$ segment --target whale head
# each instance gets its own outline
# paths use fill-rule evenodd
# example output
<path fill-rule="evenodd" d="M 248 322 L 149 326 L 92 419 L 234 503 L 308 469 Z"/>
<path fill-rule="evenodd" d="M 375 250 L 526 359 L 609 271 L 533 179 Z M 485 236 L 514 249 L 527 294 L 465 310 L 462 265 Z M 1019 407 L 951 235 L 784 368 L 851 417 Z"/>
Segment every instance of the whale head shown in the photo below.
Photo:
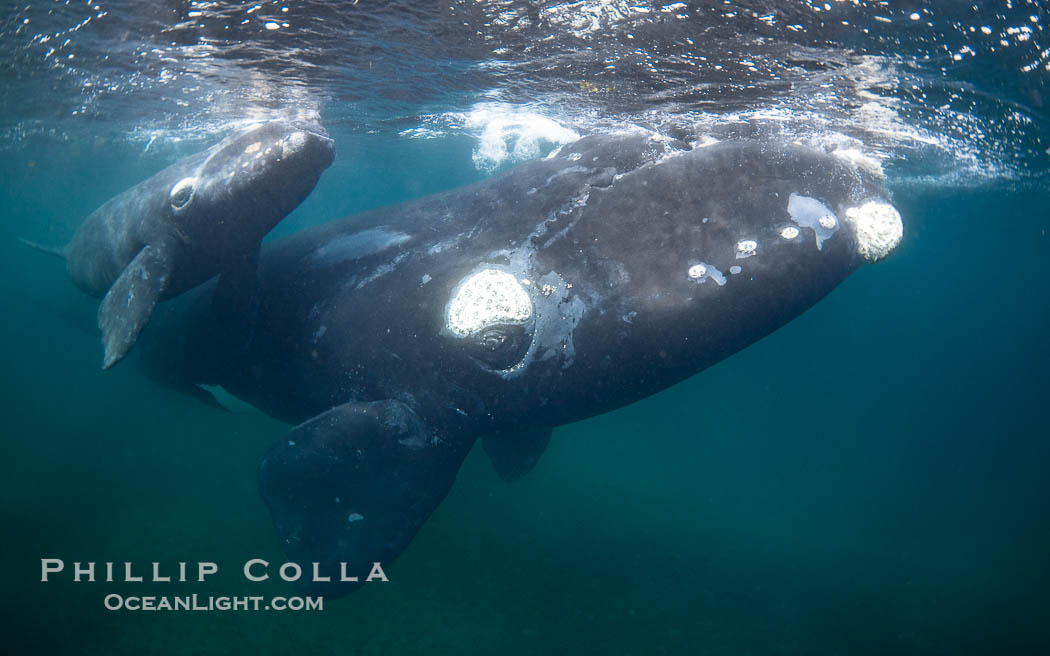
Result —
<path fill-rule="evenodd" d="M 250 126 L 230 135 L 179 170 L 167 192 L 167 212 L 181 233 L 197 244 L 206 243 L 212 246 L 211 250 L 234 252 L 256 243 L 306 198 L 334 157 L 333 141 L 318 127 L 277 120 Z"/>
<path fill-rule="evenodd" d="M 529 200 L 561 183 L 554 205 L 518 208 L 537 217 L 508 242 L 512 247 L 486 252 L 455 278 L 444 313 L 443 333 L 476 367 L 500 378 L 487 404 L 515 407 L 508 399 L 521 397 L 519 421 L 535 416 L 534 390 L 544 389 L 543 422 L 560 423 L 635 401 L 694 374 L 771 333 L 813 305 L 864 264 L 886 257 L 900 241 L 903 226 L 878 177 L 831 155 L 791 143 L 741 140 L 700 147 L 660 147 L 642 137 L 600 137 L 566 145 L 532 181 L 524 171 L 515 179 Z"/>
<path fill-rule="evenodd" d="M 675 152 L 624 174 L 607 187 L 593 190 L 565 238 L 552 244 L 535 258 L 571 286 L 557 308 L 563 317 L 575 296 L 580 314 L 570 335 L 559 335 L 552 348 L 572 353 L 573 363 L 552 376 L 571 400 L 573 388 L 588 389 L 588 396 L 606 396 L 615 405 L 634 400 L 686 378 L 744 348 L 781 327 L 811 307 L 861 266 L 888 256 L 901 239 L 903 227 L 900 215 L 887 198 L 881 179 L 834 156 L 796 144 L 773 141 L 738 141 Z"/>

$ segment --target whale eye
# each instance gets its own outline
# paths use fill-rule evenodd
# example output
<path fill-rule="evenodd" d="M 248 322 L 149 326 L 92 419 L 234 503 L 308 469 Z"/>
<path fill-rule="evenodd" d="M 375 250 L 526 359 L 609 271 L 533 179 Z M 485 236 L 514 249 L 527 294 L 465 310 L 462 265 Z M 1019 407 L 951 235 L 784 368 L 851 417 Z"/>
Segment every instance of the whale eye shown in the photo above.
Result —
<path fill-rule="evenodd" d="M 531 332 L 526 326 L 518 325 L 495 325 L 486 328 L 469 339 L 467 349 L 472 357 L 493 369 L 507 369 L 519 363 L 527 352 L 531 341 Z"/>
<path fill-rule="evenodd" d="M 494 352 L 500 349 L 500 348 L 507 340 L 507 335 L 497 330 L 489 330 L 484 332 L 481 338 L 480 343 L 485 349 Z"/>
<path fill-rule="evenodd" d="M 180 179 L 172 188 L 169 195 L 169 201 L 173 210 L 178 211 L 185 209 L 191 201 L 194 195 L 196 179 L 192 177 Z"/>

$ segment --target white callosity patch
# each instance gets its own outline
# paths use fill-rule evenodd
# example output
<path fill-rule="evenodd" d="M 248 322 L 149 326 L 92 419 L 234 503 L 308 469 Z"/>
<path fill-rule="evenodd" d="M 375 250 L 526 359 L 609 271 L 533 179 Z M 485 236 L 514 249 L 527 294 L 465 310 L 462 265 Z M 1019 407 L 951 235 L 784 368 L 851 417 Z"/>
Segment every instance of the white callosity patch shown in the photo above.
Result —
<path fill-rule="evenodd" d="M 302 131 L 295 131 L 280 142 L 281 149 L 284 156 L 290 156 L 302 150 L 306 145 L 308 141 L 308 135 Z"/>
<path fill-rule="evenodd" d="M 726 278 L 719 270 L 709 264 L 703 263 L 698 263 L 690 266 L 687 272 L 689 278 L 700 283 L 705 283 L 708 279 L 713 280 L 720 286 L 726 284 Z"/>
<path fill-rule="evenodd" d="M 903 224 L 899 212 L 890 204 L 880 201 L 868 201 L 860 206 L 847 209 L 845 213 L 847 220 L 855 227 L 858 253 L 869 261 L 875 261 L 888 255 L 899 243 L 903 235 Z"/>
<path fill-rule="evenodd" d="M 798 237 L 799 233 L 799 229 L 793 226 L 789 226 L 784 228 L 780 231 L 780 236 L 784 239 L 789 240 L 793 240 Z"/>
<path fill-rule="evenodd" d="M 488 326 L 501 323 L 520 324 L 532 318 L 532 303 L 528 295 L 514 275 L 497 269 L 484 269 L 469 276 L 454 291 L 447 310 L 447 326 L 450 332 L 459 337 L 465 337 L 479 331 Z"/>
<path fill-rule="evenodd" d="M 818 250 L 822 250 L 822 243 L 832 236 L 839 228 L 839 221 L 832 211 L 817 199 L 792 193 L 789 198 L 787 208 L 792 220 L 801 227 L 813 229 L 815 233 Z"/>
<path fill-rule="evenodd" d="M 736 244 L 736 258 L 739 259 L 749 257 L 753 255 L 757 252 L 758 244 L 755 240 L 742 240 Z"/>
<path fill-rule="evenodd" d="M 735 265 L 730 267 L 729 272 L 734 275 L 738 274 L 742 272 L 742 267 L 738 266 L 739 265 Z"/>

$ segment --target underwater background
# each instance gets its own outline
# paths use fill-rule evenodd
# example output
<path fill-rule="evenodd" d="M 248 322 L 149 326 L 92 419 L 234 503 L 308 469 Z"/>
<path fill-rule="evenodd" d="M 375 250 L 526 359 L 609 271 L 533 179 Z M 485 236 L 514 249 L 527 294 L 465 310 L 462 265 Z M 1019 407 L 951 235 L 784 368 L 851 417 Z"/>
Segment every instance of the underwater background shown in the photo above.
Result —
<path fill-rule="evenodd" d="M 1050 654 L 1050 112 L 1048 11 L 1037 2 L 912 3 L 702 3 L 536 2 L 360 3 L 117 2 L 19 4 L 8 9 L 0 33 L 0 307 L 0 523 L 3 527 L 0 635 L 5 653 L 134 654 L 230 653 L 947 654 Z M 399 559 L 385 568 L 391 582 L 370 585 L 315 612 L 112 612 L 102 606 L 104 594 L 295 595 L 292 584 L 246 582 L 239 571 L 249 557 L 285 562 L 255 482 L 258 459 L 288 427 L 244 405 L 221 412 L 154 384 L 130 362 L 102 373 L 94 301 L 72 287 L 59 260 L 23 247 L 16 236 L 60 246 L 95 207 L 179 158 L 216 142 L 233 124 L 290 113 L 318 118 L 336 141 L 336 160 L 310 197 L 273 232 L 275 238 L 309 225 L 473 182 L 591 132 L 634 127 L 686 138 L 789 138 L 831 151 L 854 150 L 881 165 L 905 226 L 904 241 L 889 259 L 863 268 L 788 326 L 682 384 L 617 411 L 559 428 L 535 470 L 513 484 L 499 480 L 478 447 L 468 458 L 452 491 Z M 104 562 L 218 562 L 221 571 L 203 584 L 72 583 L 67 575 L 40 583 L 40 558 Z"/>

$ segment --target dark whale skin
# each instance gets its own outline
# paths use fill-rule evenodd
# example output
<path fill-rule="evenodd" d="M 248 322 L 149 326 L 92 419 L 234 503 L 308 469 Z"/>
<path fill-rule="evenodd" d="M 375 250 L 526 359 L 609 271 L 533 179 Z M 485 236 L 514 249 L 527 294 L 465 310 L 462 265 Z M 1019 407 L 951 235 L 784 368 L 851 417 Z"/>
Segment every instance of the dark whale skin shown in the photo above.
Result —
<path fill-rule="evenodd" d="M 171 385 L 217 384 L 280 420 L 299 425 L 271 449 L 260 469 L 260 484 L 287 553 L 301 562 L 348 563 L 363 577 L 373 562 L 395 558 L 450 487 L 463 457 L 479 437 L 508 479 L 523 474 L 540 455 L 553 427 L 609 411 L 671 386 L 759 340 L 813 305 L 866 262 L 863 236 L 847 216 L 866 203 L 889 205 L 880 178 L 830 155 L 790 143 L 737 141 L 696 148 L 643 134 L 591 136 L 562 148 L 555 155 L 470 186 L 331 222 L 265 246 L 259 260 L 258 301 L 248 319 L 232 320 L 214 283 L 167 303 L 142 338 L 141 361 L 150 374 Z M 818 247 L 817 231 L 788 211 L 794 196 L 824 206 L 835 225 Z M 345 594 L 359 582 L 313 583 L 327 594 Z"/>

